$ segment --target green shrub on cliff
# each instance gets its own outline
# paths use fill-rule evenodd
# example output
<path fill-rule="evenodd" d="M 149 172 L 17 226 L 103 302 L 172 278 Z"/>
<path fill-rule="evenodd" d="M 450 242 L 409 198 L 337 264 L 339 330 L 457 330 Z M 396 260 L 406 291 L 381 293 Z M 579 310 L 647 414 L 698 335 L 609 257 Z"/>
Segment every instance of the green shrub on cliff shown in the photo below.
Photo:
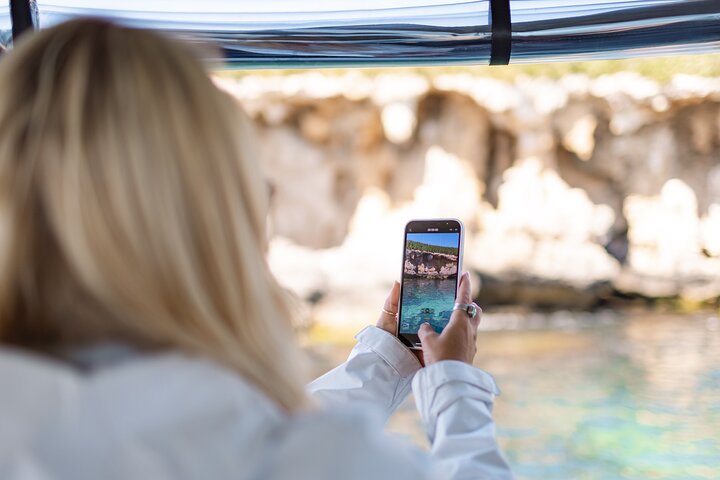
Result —
<path fill-rule="evenodd" d="M 437 253 L 457 256 L 459 253 L 459 249 L 457 248 L 438 246 L 428 244 L 414 241 L 407 241 L 407 249 L 414 250 L 418 250 L 433 253 Z"/>
<path fill-rule="evenodd" d="M 602 60 L 579 62 L 553 62 L 533 64 L 515 64 L 501 67 L 473 66 L 404 67 L 366 68 L 359 71 L 370 76 L 391 72 L 395 73 L 410 72 L 430 77 L 438 75 L 456 73 L 468 73 L 513 82 L 522 77 L 539 77 L 558 79 L 570 74 L 583 74 L 593 78 L 598 76 L 626 71 L 635 72 L 664 84 L 670 81 L 677 74 L 688 74 L 709 77 L 720 77 L 720 54 L 702 54 L 695 55 L 623 59 L 619 60 Z M 250 75 L 287 75 L 317 70 L 298 69 L 294 70 L 223 70 L 215 74 L 227 77 L 240 77 Z M 353 70 L 353 68 L 322 70 L 328 75 L 337 75 Z"/>

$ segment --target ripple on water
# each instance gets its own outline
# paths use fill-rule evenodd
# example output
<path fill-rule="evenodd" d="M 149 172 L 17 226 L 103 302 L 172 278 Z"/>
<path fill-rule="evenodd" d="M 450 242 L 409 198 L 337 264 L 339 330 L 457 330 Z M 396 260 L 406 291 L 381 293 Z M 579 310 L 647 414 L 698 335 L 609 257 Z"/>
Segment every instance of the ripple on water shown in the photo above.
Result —
<path fill-rule="evenodd" d="M 547 319 L 534 313 L 529 323 L 518 317 L 497 318 L 515 330 L 487 331 L 480 335 L 477 365 L 493 373 L 503 390 L 495 408 L 499 439 L 520 479 L 720 479 L 720 330 L 708 328 L 707 317 L 648 315 L 621 317 L 604 312 L 594 324 L 592 314 L 582 313 L 574 321 L 570 312 Z M 410 398 L 391 420 L 389 428 L 423 447 L 428 445 Z M 342 347 L 330 363 L 341 361 L 347 350 Z M 489 314 L 484 322 L 492 322 L 493 316 Z"/>

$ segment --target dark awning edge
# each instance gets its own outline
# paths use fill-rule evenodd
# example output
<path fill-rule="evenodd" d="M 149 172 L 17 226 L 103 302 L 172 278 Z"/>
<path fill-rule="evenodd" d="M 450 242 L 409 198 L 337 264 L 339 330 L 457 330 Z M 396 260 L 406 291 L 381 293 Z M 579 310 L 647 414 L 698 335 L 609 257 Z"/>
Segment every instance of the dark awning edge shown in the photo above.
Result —
<path fill-rule="evenodd" d="M 299 5 L 296 12 L 272 11 L 278 0 L 228 1 L 223 10 L 196 12 L 190 6 L 194 1 L 173 1 L 173 11 L 129 11 L 107 8 L 85 9 L 62 5 L 63 1 L 43 2 L 35 8 L 35 0 L 10 0 L 13 33 L 18 34 L 39 22 L 42 28 L 79 16 L 102 16 L 127 25 L 165 30 L 193 41 L 208 42 L 221 46 L 224 56 L 221 60 L 231 68 L 292 68 L 389 66 L 530 63 L 625 58 L 679 54 L 720 52 L 720 1 L 716 0 L 594 0 L 569 0 L 560 6 L 555 2 L 526 2 L 515 0 L 440 1 L 436 0 L 387 0 L 387 6 L 370 8 L 358 0 L 340 0 Z"/>

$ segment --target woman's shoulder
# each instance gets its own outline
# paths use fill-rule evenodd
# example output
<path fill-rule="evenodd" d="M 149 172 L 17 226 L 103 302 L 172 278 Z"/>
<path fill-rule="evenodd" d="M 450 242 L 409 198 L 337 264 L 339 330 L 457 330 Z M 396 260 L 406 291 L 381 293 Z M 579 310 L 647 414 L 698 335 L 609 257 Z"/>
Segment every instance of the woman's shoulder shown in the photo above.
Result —
<path fill-rule="evenodd" d="M 267 416 L 281 418 L 280 411 L 256 388 L 237 374 L 211 361 L 174 352 L 151 354 L 128 353 L 117 356 L 117 348 L 111 347 L 72 355 L 72 361 L 59 360 L 54 357 L 39 355 L 25 350 L 2 347 L 0 351 L 0 383 L 16 385 L 12 394 L 19 399 L 24 396 L 39 402 L 53 402 L 57 407 L 64 406 L 71 412 L 74 404 L 82 404 L 92 412 L 96 407 L 103 410 L 112 409 L 117 415 L 138 416 L 143 422 L 148 420 L 146 415 L 137 415 L 142 411 L 157 409 L 159 417 L 172 414 L 179 417 L 196 409 L 209 410 L 235 404 L 240 409 L 252 406 L 257 415 L 264 412 Z M 39 397 L 36 392 L 44 392 Z"/>
<path fill-rule="evenodd" d="M 406 478 L 420 466 L 413 450 L 385 436 L 379 420 L 357 411 L 329 411 L 318 408 L 290 415 L 281 410 L 256 388 L 233 372 L 211 362 L 183 355 L 168 354 L 129 359 L 94 373 L 86 374 L 41 358 L 0 349 L 0 382 L 12 381 L 14 393 L 0 397 L 0 423 L 7 426 L 0 435 L 0 478 L 6 478 L 4 468 L 19 468 L 14 459 L 20 459 L 58 473 L 57 478 L 98 478 L 107 474 L 109 467 L 118 478 L 147 478 L 150 466 L 155 478 L 264 478 L 271 480 L 290 478 L 397 478 Z"/>
<path fill-rule="evenodd" d="M 53 478 L 227 478 L 229 469 L 249 471 L 264 439 L 285 422 L 285 415 L 260 392 L 233 372 L 204 360 L 177 354 L 136 356 L 93 371 L 82 371 L 67 364 L 24 352 L 1 348 L 0 353 L 0 385 L 13 385 L 0 398 L 0 478 L 14 478 L 17 471 L 34 471 L 40 466 L 44 471 L 53 472 Z"/>

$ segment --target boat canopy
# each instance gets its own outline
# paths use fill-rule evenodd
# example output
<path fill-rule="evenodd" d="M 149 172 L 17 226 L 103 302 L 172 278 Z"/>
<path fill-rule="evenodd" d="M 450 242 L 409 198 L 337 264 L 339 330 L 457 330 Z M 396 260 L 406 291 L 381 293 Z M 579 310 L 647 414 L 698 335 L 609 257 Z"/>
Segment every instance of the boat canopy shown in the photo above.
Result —
<path fill-rule="evenodd" d="M 87 16 L 107 18 L 131 26 L 163 30 L 197 42 L 209 42 L 221 49 L 207 49 L 230 68 L 298 68 L 356 66 L 492 64 L 574 61 L 713 52 L 720 52 L 720 0 L 354 0 L 10 0 L 10 5 L 0 9 L 0 41 L 6 48 L 12 44 L 14 26 L 16 36 L 27 28 L 45 28 L 66 20 Z"/>

